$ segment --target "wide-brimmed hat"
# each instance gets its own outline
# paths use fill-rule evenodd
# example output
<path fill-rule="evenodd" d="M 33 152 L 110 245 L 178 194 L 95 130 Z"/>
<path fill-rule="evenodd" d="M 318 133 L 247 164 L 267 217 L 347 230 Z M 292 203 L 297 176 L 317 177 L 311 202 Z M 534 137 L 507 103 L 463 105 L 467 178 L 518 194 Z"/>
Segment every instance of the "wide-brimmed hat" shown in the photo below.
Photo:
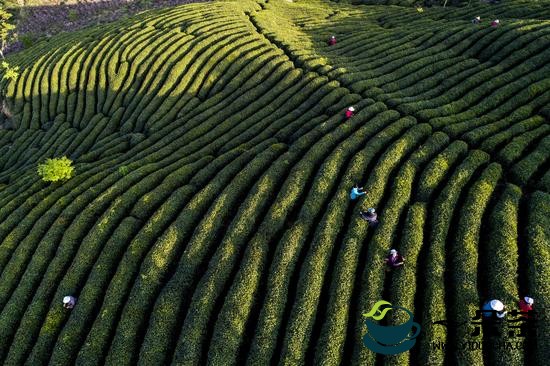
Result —
<path fill-rule="evenodd" d="M 71 301 L 71 296 L 65 296 L 63 299 L 63 303 L 66 304 L 70 303 Z"/>
<path fill-rule="evenodd" d="M 397 253 L 398 252 L 394 249 L 391 249 L 390 252 L 391 255 L 396 255 Z"/>
<path fill-rule="evenodd" d="M 497 23 L 501 22 L 497 19 L 493 21 L 496 23 Z"/>
<path fill-rule="evenodd" d="M 476 16 L 475 18 L 476 20 L 480 20 L 480 16 Z"/>
<path fill-rule="evenodd" d="M 366 211 L 369 211 L 367 212 L 371 214 L 375 213 L 375 209 L 374 208 L 370 208 Z"/>
<path fill-rule="evenodd" d="M 525 299 L 524 300 L 527 304 L 532 305 L 534 303 L 534 299 L 531 298 L 527 296 L 523 298 Z"/>
<path fill-rule="evenodd" d="M 348 110 L 351 111 L 355 111 L 355 109 L 352 105 L 352 107 L 349 107 Z"/>
<path fill-rule="evenodd" d="M 491 300 L 490 303 L 491 309 L 494 310 L 499 311 L 503 311 L 504 307 L 504 305 L 501 301 L 497 300 Z"/>
<path fill-rule="evenodd" d="M 331 38 L 335 38 L 334 34 L 333 36 L 332 34 Z"/>

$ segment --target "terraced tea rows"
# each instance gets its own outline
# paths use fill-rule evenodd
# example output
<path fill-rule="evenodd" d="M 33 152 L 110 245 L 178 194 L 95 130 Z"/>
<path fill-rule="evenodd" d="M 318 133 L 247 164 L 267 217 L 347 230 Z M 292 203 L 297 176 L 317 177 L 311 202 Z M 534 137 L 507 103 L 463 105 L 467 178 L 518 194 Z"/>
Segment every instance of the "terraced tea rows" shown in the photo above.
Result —
<path fill-rule="evenodd" d="M 512 309 L 518 297 L 530 294 L 541 309 L 549 305 L 550 208 L 550 6 L 517 0 L 493 6 L 480 4 L 459 8 L 430 8 L 419 14 L 414 7 L 380 5 L 385 2 L 252 0 L 211 2 L 149 12 L 109 25 L 54 37 L 8 59 L 23 70 L 18 79 L 4 84 L 13 129 L 0 129 L 0 364 L 152 365 L 159 364 L 351 364 L 494 365 L 542 364 L 550 351 L 548 337 L 527 336 L 524 349 L 495 351 L 495 339 L 483 334 L 487 352 L 462 350 L 458 345 L 471 332 L 468 328 L 448 329 L 432 322 L 445 319 L 466 320 L 489 298 L 500 298 Z M 413 350 L 396 356 L 378 356 L 363 345 L 365 311 L 381 298 L 413 311 L 423 330 Z M 64 183 L 49 184 L 40 180 L 35 168 L 43 159 L 66 155 L 75 162 L 75 176 Z M 399 271 L 385 273 L 383 259 L 391 247 L 406 256 L 406 266 Z M 369 206 L 378 208 L 380 225 L 372 229 L 358 215 Z M 349 201 L 349 189 L 358 182 L 368 191 L 358 202 Z M 71 293 L 78 300 L 71 312 L 62 307 L 61 299 Z M 489 28 L 487 18 L 499 16 L 501 26 Z M 356 114 L 346 121 L 343 111 L 353 104 Z M 432 341 L 448 341 L 446 350 L 433 348 Z M 477 27 L 469 22 L 478 13 L 485 21 Z M 338 44 L 328 47 L 325 40 L 334 33 Z"/>

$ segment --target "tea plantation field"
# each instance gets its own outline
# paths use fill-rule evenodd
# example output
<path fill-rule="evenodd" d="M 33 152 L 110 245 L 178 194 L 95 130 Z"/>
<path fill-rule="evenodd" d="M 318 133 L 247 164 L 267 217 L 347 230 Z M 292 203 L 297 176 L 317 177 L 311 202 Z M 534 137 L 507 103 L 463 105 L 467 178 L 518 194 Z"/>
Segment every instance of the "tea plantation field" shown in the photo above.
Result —
<path fill-rule="evenodd" d="M 446 326 L 432 323 L 439 320 L 462 323 L 474 317 L 482 302 L 496 298 L 515 310 L 519 297 L 533 296 L 536 310 L 550 309 L 550 1 L 509 0 L 493 6 L 475 0 L 462 7 L 432 7 L 418 13 L 414 1 L 220 0 L 146 12 L 114 23 L 58 35 L 7 57 L 21 69 L 18 79 L 3 83 L 5 94 L 0 133 L 0 364 L 13 365 L 276 365 L 544 365 L 550 354 L 550 322 L 538 324 L 537 333 L 510 339 L 507 327 L 502 337 L 493 337 L 486 327 L 478 338 L 471 336 L 474 325 Z M 393 356 L 377 355 L 363 345 L 364 315 L 381 298 L 410 310 L 423 328 L 412 350 Z M 47 158 L 64 156 L 74 160 L 75 176 L 62 183 L 42 182 L 36 167 Z M 393 247 L 407 258 L 404 268 L 386 273 L 383 259 Z M 370 207 L 378 209 L 380 224 L 373 230 L 357 213 Z M 368 193 L 355 202 L 348 198 L 353 183 L 363 185 Z M 78 297 L 74 310 L 62 308 L 64 295 Z M 463 349 L 462 342 L 478 339 L 484 349 Z M 507 340 L 522 344 L 516 349 L 499 347 Z M 356 114 L 346 121 L 344 111 L 354 105 Z M 336 35 L 337 45 L 327 46 L 328 36 Z M 479 15 L 483 22 L 475 26 L 470 20 Z M 432 346 L 434 342 L 447 343 L 444 350 Z M 489 26 L 494 18 L 501 20 L 498 27 Z"/>

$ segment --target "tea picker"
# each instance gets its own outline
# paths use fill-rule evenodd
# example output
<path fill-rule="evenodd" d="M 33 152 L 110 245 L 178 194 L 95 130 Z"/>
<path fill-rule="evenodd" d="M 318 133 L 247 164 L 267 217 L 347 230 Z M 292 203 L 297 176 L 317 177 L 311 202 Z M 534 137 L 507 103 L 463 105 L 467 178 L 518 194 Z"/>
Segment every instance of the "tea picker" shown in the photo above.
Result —
<path fill-rule="evenodd" d="M 63 299 L 63 307 L 66 309 L 73 309 L 76 304 L 76 298 L 72 296 L 65 296 Z"/>
<path fill-rule="evenodd" d="M 482 307 L 483 312 L 482 313 L 485 318 L 491 318 L 494 311 L 495 313 L 496 311 L 496 317 L 500 319 L 504 318 L 507 312 L 507 311 L 504 310 L 505 308 L 504 304 L 499 300 L 494 299 L 489 301 L 485 302 Z"/>
<path fill-rule="evenodd" d="M 528 313 L 528 312 L 533 310 L 534 299 L 530 297 L 526 296 L 524 298 L 520 299 L 518 304 L 521 312 L 524 313 Z M 524 317 L 528 318 L 528 314 L 523 314 Z"/>
<path fill-rule="evenodd" d="M 358 187 L 357 183 L 356 185 L 354 185 L 350 193 L 350 199 L 353 200 L 354 200 L 360 197 L 361 196 L 366 194 L 366 193 L 363 189 L 363 187 Z"/>
<path fill-rule="evenodd" d="M 336 44 L 337 43 L 336 38 L 333 34 L 329 39 L 327 43 L 328 43 L 329 46 L 332 46 Z"/>
<path fill-rule="evenodd" d="M 354 114 L 355 110 L 356 109 L 352 106 L 348 108 L 347 109 L 345 113 L 345 115 L 346 119 L 350 119 Z"/>
<path fill-rule="evenodd" d="M 404 265 L 404 261 L 405 261 L 404 257 L 399 254 L 396 249 L 391 249 L 389 254 L 384 260 L 384 262 L 388 265 L 390 269 L 393 269 L 398 268 Z"/>
<path fill-rule="evenodd" d="M 368 222 L 370 227 L 371 226 L 376 226 L 378 225 L 377 214 L 374 208 L 370 208 L 366 211 L 361 211 L 360 214 L 361 218 Z"/>

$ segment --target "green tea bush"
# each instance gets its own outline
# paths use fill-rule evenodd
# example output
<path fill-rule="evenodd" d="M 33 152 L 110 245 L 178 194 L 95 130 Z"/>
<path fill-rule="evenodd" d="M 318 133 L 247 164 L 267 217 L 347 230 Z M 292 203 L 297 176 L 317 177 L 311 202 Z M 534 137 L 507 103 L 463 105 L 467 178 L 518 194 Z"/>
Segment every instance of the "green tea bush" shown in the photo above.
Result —
<path fill-rule="evenodd" d="M 546 135 L 548 131 L 548 127 L 544 125 L 536 129 L 525 133 L 512 139 L 512 141 L 503 147 L 496 155 L 497 159 L 505 165 L 511 165 L 515 161 L 522 156 L 524 152 L 529 146 L 533 140 Z"/>
<path fill-rule="evenodd" d="M 242 281 L 236 281 L 233 290 L 229 292 L 229 297 L 239 302 L 241 311 L 250 311 L 250 297 L 257 285 L 257 275 L 264 270 L 266 252 L 267 238 L 273 238 L 284 223 L 284 219 L 287 214 L 290 206 L 296 203 L 291 199 L 301 193 L 297 186 L 304 183 L 307 176 L 313 174 L 311 170 L 325 154 L 333 148 L 337 142 L 348 136 L 359 123 L 359 118 L 369 118 L 376 110 L 375 105 L 358 114 L 355 125 L 341 125 L 331 134 L 326 135 L 314 145 L 304 157 L 301 163 L 296 166 L 279 194 L 285 199 L 280 204 L 287 208 L 272 207 L 267 214 L 279 217 L 277 221 L 270 220 L 264 221 L 252 239 L 245 253 L 245 261 L 240 265 Z M 223 345 L 224 349 L 235 349 L 241 341 L 239 335 L 243 330 L 243 323 L 234 323 L 234 308 L 229 306 L 226 310 L 222 309 L 219 322 L 224 325 L 217 325 L 214 331 L 215 335 L 219 330 L 225 335 L 219 337 L 224 340 Z M 190 334 L 183 331 L 182 335 L 187 334 L 178 341 L 177 358 L 187 359 L 200 349 L 199 343 L 204 341 L 205 330 L 195 326 L 187 328 L 188 324 L 184 324 L 184 329 L 197 329 L 197 334 Z M 300 154 L 300 150 L 307 149 L 307 145 L 301 146 L 295 143 L 295 149 L 288 152 L 294 154 Z M 201 312 L 197 310 L 197 316 L 192 318 L 192 322 L 201 322 Z M 305 142 L 309 139 L 314 138 L 314 135 L 304 136 L 301 140 Z M 276 226 L 270 225 L 270 223 L 277 222 Z M 252 257 L 249 257 L 252 253 L 258 253 Z M 248 260 L 252 261 L 250 265 L 246 264 Z M 252 284 L 252 286 L 245 286 L 245 284 Z"/>
<path fill-rule="evenodd" d="M 550 237 L 550 225 L 548 213 L 550 209 L 550 196 L 544 192 L 536 191 L 529 200 L 528 225 L 526 229 L 527 239 L 527 262 L 532 264 L 527 268 L 529 296 L 533 297 L 535 301 L 536 310 L 539 311 L 541 319 L 546 319 L 544 312 L 549 307 L 550 291 L 547 279 L 549 274 L 549 270 L 547 264 L 550 259 L 550 251 L 548 244 Z M 533 358 L 536 362 L 540 362 L 544 363 L 550 349 L 547 340 L 543 337 L 535 337 L 534 344 Z M 541 321 L 538 330 L 539 334 L 547 334 L 550 328 L 547 322 Z"/>
<path fill-rule="evenodd" d="M 421 285 L 424 289 L 423 298 L 422 320 L 423 328 L 419 338 L 419 361 L 424 364 L 440 364 L 445 358 L 445 351 L 433 349 L 430 340 L 445 342 L 447 338 L 446 330 L 440 325 L 434 325 L 433 322 L 450 317 L 445 304 L 445 283 L 444 279 L 445 269 L 446 248 L 445 244 L 450 227 L 453 213 L 461 191 L 477 169 L 489 160 L 489 156 L 484 152 L 473 150 L 462 162 L 448 179 L 443 189 L 434 202 L 432 210 L 433 218 L 428 229 L 429 235 L 429 244 L 426 261 L 426 273 L 432 273 L 430 277 L 425 279 Z"/>
<path fill-rule="evenodd" d="M 522 193 L 518 186 L 507 184 L 496 204 L 491 210 L 489 221 L 489 241 L 485 249 L 480 247 L 480 254 L 486 261 L 488 289 L 482 301 L 497 298 L 512 309 L 518 300 L 518 275 L 516 269 L 518 261 L 518 226 L 519 206 Z M 490 338 L 491 346 L 487 352 L 493 363 L 516 365 L 524 364 L 524 352 L 520 349 L 498 349 L 496 344 L 497 340 Z"/>
<path fill-rule="evenodd" d="M 550 171 L 547 171 L 537 184 L 538 189 L 539 189 L 545 192 L 550 192 Z"/>
<path fill-rule="evenodd" d="M 416 282 L 416 272 L 420 270 L 417 265 L 424 238 L 424 226 L 426 221 L 427 209 L 425 203 L 420 202 L 411 205 L 408 211 L 401 243 L 393 246 L 406 258 L 406 265 L 405 270 L 395 271 L 392 277 L 392 282 L 389 302 L 394 306 L 401 306 L 415 313 L 414 301 L 418 284 Z M 410 358 L 410 354 L 406 352 L 399 355 L 385 357 L 384 365 L 402 365 L 409 362 Z M 403 314 L 393 314 L 389 322 L 390 325 L 396 325 L 401 324 L 409 319 L 403 319 Z"/>
<path fill-rule="evenodd" d="M 297 220 L 281 239 L 277 247 L 283 250 L 293 250 L 294 254 L 276 252 L 274 261 L 270 270 L 270 283 L 275 282 L 270 286 L 267 294 L 266 306 L 262 309 L 250 356 L 248 361 L 257 364 L 268 362 L 272 358 L 282 314 L 287 297 L 285 290 L 288 289 L 291 274 L 296 265 L 297 253 L 306 240 L 308 231 L 313 230 L 314 221 L 320 214 L 324 203 L 330 199 L 329 194 L 337 182 L 332 180 L 338 177 L 337 171 L 348 158 L 348 154 L 352 154 L 356 150 L 381 127 L 391 122 L 394 117 L 389 113 L 382 113 L 372 119 L 369 123 L 359 130 L 350 138 L 344 141 L 323 164 L 314 180 L 313 185 L 298 215 Z M 223 339 L 220 335 L 219 347 L 216 343 L 212 345 L 220 348 L 219 355 L 214 354 L 212 359 L 222 356 L 228 352 L 222 352 Z M 306 260 L 307 265 L 319 270 L 321 263 L 313 264 L 312 260 Z M 348 195 L 348 189 L 341 188 L 342 195 Z M 349 183 L 351 176 L 344 180 Z M 325 255 L 316 258 L 327 258 Z M 321 264 L 326 268 L 326 263 Z"/>
<path fill-rule="evenodd" d="M 432 195 L 437 187 L 442 183 L 446 176 L 457 160 L 463 157 L 467 153 L 468 145 L 462 141 L 459 140 L 452 143 L 443 151 L 431 161 L 429 162 L 419 178 L 419 184 L 416 195 L 417 201 L 429 202 Z"/>
<path fill-rule="evenodd" d="M 197 192 L 197 188 L 193 185 L 186 185 L 179 188 L 170 196 L 174 199 L 165 202 L 152 216 L 147 222 L 145 226 L 130 243 L 131 252 L 126 252 L 122 260 L 124 266 L 119 268 L 113 279 L 117 280 L 110 286 L 106 295 L 111 298 L 112 302 L 103 305 L 102 313 L 105 315 L 95 321 L 88 336 L 84 347 L 80 350 L 77 362 L 93 363 L 102 360 L 106 355 L 109 347 L 110 333 L 116 330 L 116 315 L 124 304 L 124 300 L 131 290 L 127 282 L 127 278 L 132 278 L 139 273 L 139 266 L 149 249 L 158 239 L 165 229 L 173 232 L 176 224 L 180 227 L 184 225 L 192 225 L 194 221 L 200 214 L 200 210 L 189 210 L 199 204 L 204 210 L 210 201 L 203 198 L 209 194 L 207 190 L 193 202 L 189 202 Z M 253 157 L 255 152 L 251 151 L 247 154 L 243 154 L 229 164 L 226 158 L 236 156 L 231 154 L 222 155 L 210 169 L 205 168 L 203 174 L 199 174 L 191 181 L 200 186 L 211 180 L 209 187 L 209 192 L 221 189 L 236 170 Z M 187 204 L 188 210 L 180 214 Z M 193 212 L 193 217 L 184 213 Z M 218 179 L 212 180 L 216 174 Z M 163 237 L 168 238 L 168 233 Z"/>
<path fill-rule="evenodd" d="M 32 310 L 21 320 L 26 323 L 23 331 L 16 335 L 14 342 L 19 345 L 7 356 L 10 362 L 25 356 L 25 351 L 28 346 L 27 334 L 34 334 L 39 335 L 32 353 L 27 357 L 34 362 L 42 362 L 43 358 L 50 352 L 58 332 L 61 320 L 57 315 L 55 307 L 48 312 L 48 305 L 54 292 L 61 290 L 57 286 L 69 261 L 76 257 L 75 261 L 81 264 L 76 271 L 69 271 L 69 281 L 79 282 L 89 269 L 90 261 L 96 257 L 97 253 L 105 239 L 112 231 L 119 221 L 130 208 L 137 196 L 150 185 L 156 183 L 165 172 L 161 169 L 154 171 L 162 165 L 154 164 L 149 164 L 130 174 L 106 192 L 95 199 L 94 203 L 78 213 L 78 217 L 67 229 L 59 244 L 62 249 L 61 253 L 53 259 L 53 266 L 48 268 L 38 288 Z M 93 218 L 98 216 L 100 224 L 92 226 Z M 82 244 L 78 248 L 74 245 L 77 241 Z M 88 195 L 94 195 L 94 191 L 87 191 Z M 53 246 L 56 242 L 49 242 L 47 246 Z M 63 296 L 63 292 L 59 292 L 56 297 Z M 114 174 L 110 177 L 116 179 L 118 175 Z M 84 236 L 90 230 L 90 236 Z M 79 256 L 85 258 L 79 262 Z M 41 327 L 39 319 L 44 322 Z"/>
<path fill-rule="evenodd" d="M 494 134 L 483 141 L 479 148 L 488 152 L 492 152 L 500 145 L 504 143 L 509 142 L 516 136 L 522 134 L 531 130 L 531 131 L 537 129 L 534 127 L 541 127 L 540 132 L 543 133 L 550 131 L 550 126 L 543 124 L 544 118 L 536 116 L 521 122 L 513 124 L 511 127 L 499 133 Z M 537 136 L 532 136 L 535 138 Z"/>
<path fill-rule="evenodd" d="M 7 56 L 7 62 L 21 71 L 3 82 L 0 136 L 0 364 L 241 364 L 442 364 L 448 361 L 467 364 L 544 362 L 546 343 L 534 339 L 529 353 L 488 350 L 467 355 L 457 348 L 434 349 L 431 341 L 445 342 L 467 334 L 449 332 L 432 321 L 469 316 L 488 295 L 512 304 L 522 290 L 535 298 L 535 306 L 546 306 L 545 207 L 550 180 L 547 170 L 549 29 L 544 21 L 550 14 L 541 4 L 508 1 L 494 6 L 475 2 L 466 7 L 429 7 L 418 13 L 411 1 L 381 1 L 366 7 L 355 1 L 261 2 L 247 0 L 190 4 L 145 12 L 116 22 L 56 35 Z M 386 295 L 394 303 L 413 310 L 423 329 L 413 352 L 378 358 L 362 344 L 364 310 Z M 56 155 L 79 163 L 63 184 L 49 184 L 35 173 L 36 166 Z M 385 274 L 382 259 L 393 246 L 408 258 L 404 270 Z M 380 212 L 380 226 L 370 229 L 357 214 L 371 205 Z M 354 203 L 348 199 L 353 183 L 364 185 L 368 193 Z M 63 310 L 60 299 L 69 293 L 79 298 L 74 310 Z M 485 21 L 478 27 L 470 23 L 473 11 Z M 486 20 L 498 16 L 503 23 L 495 29 Z M 357 113 L 345 120 L 345 108 L 354 105 Z M 329 47 L 325 41 L 335 33 L 339 43 Z M 478 266 L 488 267 L 481 281 Z M 524 259 L 534 266 L 522 269 Z"/>
<path fill-rule="evenodd" d="M 452 273 L 452 284 L 450 289 L 452 296 L 448 316 L 453 319 L 469 319 L 479 308 L 482 302 L 478 292 L 477 276 L 479 240 L 482 217 L 496 185 L 503 171 L 498 163 L 492 163 L 482 172 L 479 178 L 476 177 L 461 210 L 462 214 L 459 218 L 455 236 L 449 255 Z M 475 364 L 482 363 L 483 358 L 481 350 L 473 350 L 467 351 L 459 350 L 452 357 L 459 363 Z M 459 327 L 454 336 L 458 339 L 463 339 L 468 336 L 470 330 L 465 327 Z"/>
<path fill-rule="evenodd" d="M 130 293 L 120 320 L 106 361 L 115 360 L 122 362 L 126 362 L 136 356 L 137 349 L 132 350 L 129 343 L 131 339 L 135 339 L 142 323 L 142 315 L 147 313 L 147 309 L 153 302 L 158 291 L 159 286 L 169 267 L 161 267 L 173 261 L 170 256 L 177 256 L 177 246 L 173 244 L 177 236 L 185 236 L 187 222 L 191 223 L 197 206 L 203 201 L 215 195 L 214 186 L 208 186 L 189 203 L 189 214 L 184 210 L 182 214 L 186 222 L 179 223 L 178 227 L 171 227 L 161 236 L 144 261 L 140 270 L 141 274 Z M 217 194 L 216 200 L 200 222 L 195 226 L 192 239 L 188 244 L 183 255 L 187 257 L 193 252 L 193 261 L 199 264 L 207 253 L 212 251 L 211 245 L 213 245 L 220 234 L 224 222 L 229 219 L 230 211 L 222 209 L 228 204 L 232 206 L 237 204 L 240 198 L 258 175 L 278 157 L 286 149 L 285 145 L 277 144 L 272 146 L 267 150 L 257 155 L 255 159 L 247 164 L 248 169 L 244 170 L 237 174 L 231 183 L 226 185 L 224 191 Z M 192 267 L 191 272 L 196 273 L 197 267 Z M 200 292 L 196 290 L 195 297 Z M 191 263 L 186 263 L 187 267 Z M 208 298 L 212 297 L 210 293 Z"/>
<path fill-rule="evenodd" d="M 547 136 L 539 143 L 535 150 L 514 165 L 510 171 L 511 177 L 514 181 L 523 186 L 528 183 L 533 175 L 539 168 L 543 164 L 548 160 L 548 153 L 550 150 L 550 136 Z"/>
<path fill-rule="evenodd" d="M 141 222 L 133 218 L 129 217 L 124 219 L 113 233 L 105 245 L 105 249 L 96 261 L 103 264 L 95 267 L 90 274 L 90 279 L 82 290 L 78 291 L 76 287 L 68 288 L 64 289 L 65 293 L 70 293 L 78 295 L 78 305 L 69 317 L 68 313 L 57 314 L 66 322 L 60 334 L 54 350 L 51 356 L 50 362 L 56 363 L 61 362 L 73 363 L 76 358 L 76 346 L 83 341 L 84 334 L 80 334 L 83 326 L 88 328 L 93 320 L 94 308 L 98 306 L 97 299 L 102 297 L 105 293 L 105 289 L 112 274 L 111 269 L 115 268 L 117 263 L 117 259 L 121 257 L 127 245 L 126 239 L 138 231 L 142 224 Z"/>

